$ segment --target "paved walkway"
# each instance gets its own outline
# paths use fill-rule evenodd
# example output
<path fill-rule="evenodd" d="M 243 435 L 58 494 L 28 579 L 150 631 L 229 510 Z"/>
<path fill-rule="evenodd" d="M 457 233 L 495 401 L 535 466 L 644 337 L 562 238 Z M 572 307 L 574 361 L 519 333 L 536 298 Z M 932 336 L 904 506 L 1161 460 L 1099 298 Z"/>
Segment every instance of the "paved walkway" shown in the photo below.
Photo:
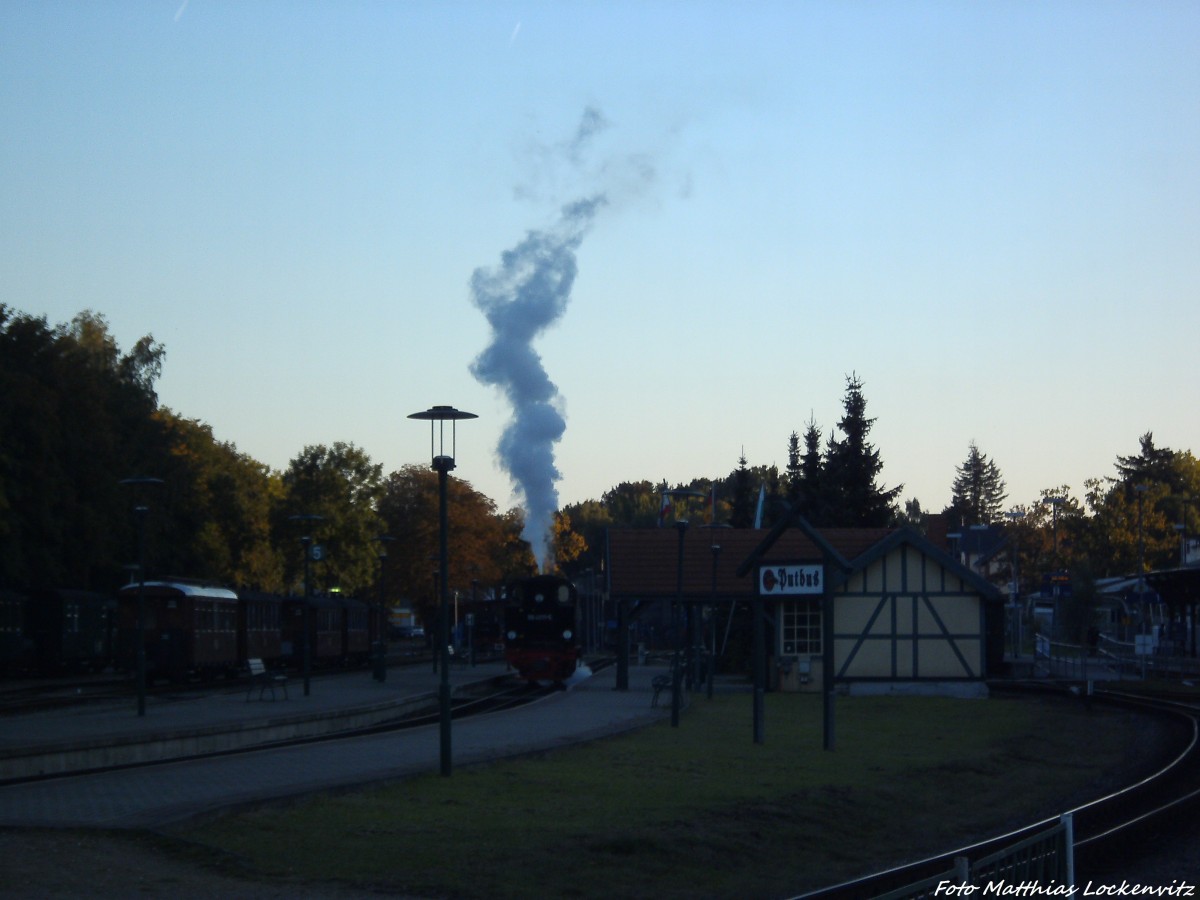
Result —
<path fill-rule="evenodd" d="M 249 753 L 0 787 L 0 826 L 133 828 L 163 826 L 222 808 L 439 771 L 440 741 L 437 724 L 404 731 Z M 210 727 L 235 730 L 268 716 L 294 715 L 310 718 L 354 705 L 372 705 L 436 691 L 438 676 L 422 665 L 419 671 L 393 668 L 382 685 L 363 672 L 312 681 L 311 696 L 303 697 L 301 681 L 289 682 L 289 700 L 246 703 L 244 692 L 173 703 L 155 700 L 141 719 L 133 709 L 94 709 L 5 719 L 0 747 L 54 741 L 94 741 L 108 739 L 114 733 L 154 733 Z M 615 671 L 611 668 L 524 708 L 455 722 L 452 731 L 452 758 L 455 766 L 552 748 L 640 727 L 669 715 L 669 708 L 651 708 L 651 679 L 664 668 L 630 667 L 630 691 L 615 692 Z M 503 675 L 503 664 L 452 669 L 452 681 L 457 687 Z"/>

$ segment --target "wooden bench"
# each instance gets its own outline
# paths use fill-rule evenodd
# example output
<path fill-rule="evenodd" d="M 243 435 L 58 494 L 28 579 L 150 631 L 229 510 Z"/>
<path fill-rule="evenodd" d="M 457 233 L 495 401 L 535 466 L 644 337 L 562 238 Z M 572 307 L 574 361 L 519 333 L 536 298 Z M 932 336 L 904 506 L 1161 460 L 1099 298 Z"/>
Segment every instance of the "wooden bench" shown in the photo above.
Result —
<path fill-rule="evenodd" d="M 275 690 L 277 686 L 282 688 L 285 699 L 288 699 L 287 686 L 287 675 L 280 673 L 274 673 L 268 670 L 262 659 L 254 658 L 247 660 L 251 678 L 251 683 L 246 696 L 247 703 L 256 685 L 259 689 L 258 699 L 262 701 L 265 691 L 270 690 L 273 702 L 276 698 Z"/>
<path fill-rule="evenodd" d="M 653 695 L 652 702 L 652 707 L 657 707 L 660 695 L 663 690 L 670 689 L 672 685 L 672 675 L 657 675 L 652 680 Z"/>

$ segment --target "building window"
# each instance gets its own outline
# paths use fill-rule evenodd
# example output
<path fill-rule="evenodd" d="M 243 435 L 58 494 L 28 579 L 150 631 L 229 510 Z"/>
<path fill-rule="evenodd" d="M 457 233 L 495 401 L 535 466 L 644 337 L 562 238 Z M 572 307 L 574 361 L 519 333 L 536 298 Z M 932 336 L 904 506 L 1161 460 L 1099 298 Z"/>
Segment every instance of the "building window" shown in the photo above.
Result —
<path fill-rule="evenodd" d="M 821 654 L 821 598 L 813 598 L 783 604 L 781 609 L 782 655 Z"/>

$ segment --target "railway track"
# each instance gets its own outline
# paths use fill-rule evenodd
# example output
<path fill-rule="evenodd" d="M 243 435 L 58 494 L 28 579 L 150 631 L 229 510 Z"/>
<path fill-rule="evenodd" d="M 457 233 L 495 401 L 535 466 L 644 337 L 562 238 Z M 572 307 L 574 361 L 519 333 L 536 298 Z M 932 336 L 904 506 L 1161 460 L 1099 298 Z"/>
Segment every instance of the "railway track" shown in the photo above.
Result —
<path fill-rule="evenodd" d="M 414 729 L 439 721 L 440 710 L 435 699 L 427 705 L 369 725 L 283 739 L 264 741 L 241 747 L 84 768 L 4 779 L 0 785 L 51 781 L 79 776 L 137 769 L 174 763 L 251 753 Z M 514 709 L 555 693 L 558 688 L 531 686 L 523 682 L 506 681 L 469 695 L 455 696 L 451 704 L 451 716 L 455 721 L 475 716 Z"/>
<path fill-rule="evenodd" d="M 71 707 L 99 700 L 114 699 L 126 696 L 132 696 L 133 690 L 127 679 L 115 678 L 110 676 L 30 682 L 7 685 L 0 693 L 0 717 L 21 715 Z"/>
<path fill-rule="evenodd" d="M 116 674 L 109 672 L 90 676 L 82 675 L 11 681 L 0 684 L 0 717 L 33 714 L 83 705 L 99 701 L 132 698 L 137 690 L 132 673 Z M 244 692 L 250 683 L 249 675 L 243 674 L 226 678 L 201 679 L 167 682 L 159 680 L 146 684 L 147 695 L 165 699 L 192 700 L 214 692 L 225 693 Z M 387 661 L 388 669 L 430 664 L 433 656 L 427 650 L 393 655 Z M 357 663 L 340 667 L 316 669 L 309 676 L 314 679 L 343 674 L 349 671 L 367 671 L 367 664 Z M 302 675 L 293 669 L 288 676 L 298 680 Z M 489 659 L 481 656 L 481 662 Z"/>
<path fill-rule="evenodd" d="M 1170 760 L 1150 774 L 1129 785 L 1060 814 L 968 846 L 958 848 L 922 860 L 800 895 L 796 900 L 842 900 L 879 897 L 951 870 L 957 857 L 978 859 L 1007 848 L 1056 824 L 1063 814 L 1070 813 L 1073 820 L 1076 881 L 1083 881 L 1097 872 L 1115 873 L 1150 842 L 1184 827 L 1194 830 L 1196 813 L 1200 808 L 1200 706 L 1176 700 L 1101 690 L 1094 692 L 1091 702 L 1123 706 L 1170 718 L 1178 730 L 1178 742 Z M 1047 691 L 1047 686 L 1030 686 L 1026 689 Z M 900 893 L 894 896 L 919 896 Z"/>

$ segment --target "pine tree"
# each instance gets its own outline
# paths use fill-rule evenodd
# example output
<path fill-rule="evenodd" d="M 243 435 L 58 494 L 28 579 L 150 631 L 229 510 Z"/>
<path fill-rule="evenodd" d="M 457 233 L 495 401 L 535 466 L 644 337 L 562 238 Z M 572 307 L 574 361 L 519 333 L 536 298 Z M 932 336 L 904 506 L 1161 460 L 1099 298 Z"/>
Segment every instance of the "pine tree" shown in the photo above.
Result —
<path fill-rule="evenodd" d="M 826 492 L 823 483 L 824 466 L 821 445 L 822 434 L 811 415 L 804 436 L 804 452 L 800 461 L 799 492 L 796 508 L 811 524 L 822 524 L 827 515 Z"/>
<path fill-rule="evenodd" d="M 798 504 L 800 499 L 802 487 L 802 478 L 800 440 L 798 433 L 794 431 L 789 435 L 787 455 L 788 459 L 785 477 L 785 498 L 794 510 Z"/>
<path fill-rule="evenodd" d="M 1167 485 L 1172 493 L 1182 492 L 1183 485 L 1174 465 L 1175 453 L 1172 449 L 1155 447 L 1152 432 L 1147 432 L 1139 438 L 1141 453 L 1137 456 L 1119 456 L 1116 465 L 1118 476 L 1117 481 L 1125 485 L 1127 495 L 1132 497 L 1134 485 L 1159 483 Z"/>
<path fill-rule="evenodd" d="M 865 417 L 866 402 L 863 392 L 863 382 L 853 373 L 847 379 L 843 418 L 838 422 L 844 438 L 838 440 L 831 437 L 826 457 L 824 482 L 828 489 L 831 506 L 827 515 L 828 525 L 850 527 L 882 527 L 892 521 L 895 514 L 895 500 L 904 485 L 889 489 L 878 487 L 876 479 L 882 468 L 880 454 L 866 439 L 875 420 Z"/>
<path fill-rule="evenodd" d="M 1007 496 L 1005 483 L 995 462 L 979 451 L 975 441 L 970 441 L 967 459 L 957 467 L 952 489 L 952 500 L 947 512 L 959 525 L 990 524 L 998 520 L 1002 512 L 1002 505 Z"/>
<path fill-rule="evenodd" d="M 738 461 L 738 466 L 734 474 L 734 487 L 730 521 L 731 526 L 735 528 L 749 528 L 753 526 L 756 499 L 750 471 L 743 451 Z"/>

